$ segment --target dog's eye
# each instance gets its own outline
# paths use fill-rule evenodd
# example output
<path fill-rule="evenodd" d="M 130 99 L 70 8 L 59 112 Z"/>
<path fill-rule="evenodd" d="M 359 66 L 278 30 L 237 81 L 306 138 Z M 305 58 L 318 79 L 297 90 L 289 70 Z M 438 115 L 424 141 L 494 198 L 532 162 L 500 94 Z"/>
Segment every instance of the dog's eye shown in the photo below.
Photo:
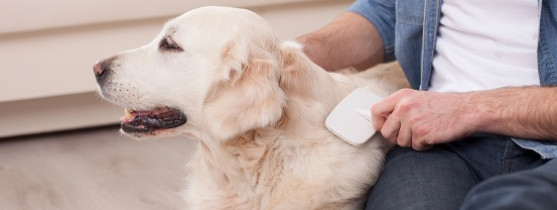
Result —
<path fill-rule="evenodd" d="M 168 37 L 166 37 L 162 39 L 159 44 L 159 49 L 165 51 L 169 51 L 180 52 L 184 50 L 175 42 L 175 41 Z"/>

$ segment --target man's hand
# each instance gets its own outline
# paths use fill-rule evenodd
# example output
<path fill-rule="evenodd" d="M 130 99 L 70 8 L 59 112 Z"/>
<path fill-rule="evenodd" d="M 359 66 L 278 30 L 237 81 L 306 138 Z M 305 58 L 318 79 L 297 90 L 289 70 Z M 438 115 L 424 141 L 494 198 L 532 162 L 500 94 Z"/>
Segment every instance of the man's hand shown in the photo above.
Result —
<path fill-rule="evenodd" d="M 371 108 L 375 129 L 379 131 L 392 142 L 404 147 L 411 147 L 417 150 L 425 150 L 436 144 L 457 140 L 477 132 L 485 132 L 530 139 L 536 139 L 557 140 L 557 87 L 508 87 L 492 90 L 462 93 L 441 93 L 418 91 L 407 89 L 401 90 L 383 100 Z"/>
<path fill-rule="evenodd" d="M 447 93 L 437 93 L 405 89 L 397 92 L 378 103 L 371 108 L 375 129 L 381 132 L 383 136 L 392 142 L 402 147 L 411 147 L 416 150 L 424 150 L 429 149 L 432 145 L 452 141 L 469 135 L 477 131 L 475 120 L 478 114 L 473 112 L 469 94 Z"/>

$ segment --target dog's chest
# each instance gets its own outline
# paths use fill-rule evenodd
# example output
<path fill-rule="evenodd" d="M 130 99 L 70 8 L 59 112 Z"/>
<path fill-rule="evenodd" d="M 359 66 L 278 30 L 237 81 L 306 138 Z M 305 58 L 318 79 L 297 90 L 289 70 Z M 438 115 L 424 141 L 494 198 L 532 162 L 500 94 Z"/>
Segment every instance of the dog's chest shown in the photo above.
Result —
<path fill-rule="evenodd" d="M 201 209 L 225 209 L 246 210 L 263 209 L 267 210 L 276 209 L 321 209 L 325 206 L 339 205 L 336 201 L 341 200 L 345 201 L 353 198 L 354 194 L 350 193 L 339 194 L 339 190 L 344 192 L 352 190 L 360 192 L 362 185 L 348 186 L 339 181 L 343 175 L 344 168 L 348 155 L 352 156 L 352 152 L 342 153 L 342 155 L 331 155 L 343 151 L 352 151 L 353 148 L 344 142 L 326 135 L 317 135 L 314 131 L 313 138 L 286 139 L 281 136 L 274 138 L 262 138 L 263 135 L 254 133 L 247 134 L 240 138 L 225 143 L 219 148 L 208 148 L 212 151 L 201 152 L 198 160 L 202 163 L 204 170 L 194 170 L 195 175 L 190 179 L 192 200 L 201 206 L 210 207 Z"/>
<path fill-rule="evenodd" d="M 226 203 L 226 209 L 311 209 L 326 201 L 322 192 L 327 190 L 324 185 L 332 172 L 330 168 L 331 162 L 325 162 L 331 158 L 325 158 L 324 149 L 315 146 L 291 147 L 275 144 L 259 144 L 254 143 L 248 146 L 226 148 L 231 155 L 233 161 L 237 168 L 226 174 L 226 188 L 221 186 L 218 190 L 222 196 L 219 195 L 220 203 Z"/>

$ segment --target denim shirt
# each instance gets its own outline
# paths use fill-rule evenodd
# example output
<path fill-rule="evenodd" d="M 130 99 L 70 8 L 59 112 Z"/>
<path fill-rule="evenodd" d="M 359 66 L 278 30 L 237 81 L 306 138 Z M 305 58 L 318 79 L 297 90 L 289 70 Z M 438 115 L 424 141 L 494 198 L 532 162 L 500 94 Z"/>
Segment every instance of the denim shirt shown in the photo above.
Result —
<path fill-rule="evenodd" d="M 435 45 L 440 21 L 442 0 L 358 0 L 348 9 L 361 15 L 370 21 L 377 29 L 385 45 L 385 61 L 398 60 L 412 88 L 422 90 L 428 90 L 432 69 L 432 64 L 435 53 Z M 538 0 L 538 15 L 540 19 L 540 27 L 538 42 L 538 68 L 541 86 L 557 86 L 557 0 Z M 513 138 L 514 142 L 521 147 L 537 152 L 543 159 L 549 159 L 557 157 L 557 143 L 549 141 L 541 141 Z"/>

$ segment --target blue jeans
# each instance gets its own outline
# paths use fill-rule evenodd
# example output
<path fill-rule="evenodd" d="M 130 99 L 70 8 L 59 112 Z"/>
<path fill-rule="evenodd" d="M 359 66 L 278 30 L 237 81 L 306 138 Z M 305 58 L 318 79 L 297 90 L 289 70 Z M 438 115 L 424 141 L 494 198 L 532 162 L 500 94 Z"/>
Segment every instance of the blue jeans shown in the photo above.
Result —
<path fill-rule="evenodd" d="M 432 210 L 436 209 L 443 210 L 460 209 L 464 210 L 499 209 L 557 209 L 557 160 L 543 160 L 537 153 L 520 148 L 513 141 L 506 137 L 488 134 L 478 134 L 459 141 L 435 146 L 430 151 L 418 152 L 411 149 L 396 147 L 388 153 L 384 169 L 377 182 L 370 193 L 366 206 L 366 210 L 419 210 L 423 209 Z"/>

